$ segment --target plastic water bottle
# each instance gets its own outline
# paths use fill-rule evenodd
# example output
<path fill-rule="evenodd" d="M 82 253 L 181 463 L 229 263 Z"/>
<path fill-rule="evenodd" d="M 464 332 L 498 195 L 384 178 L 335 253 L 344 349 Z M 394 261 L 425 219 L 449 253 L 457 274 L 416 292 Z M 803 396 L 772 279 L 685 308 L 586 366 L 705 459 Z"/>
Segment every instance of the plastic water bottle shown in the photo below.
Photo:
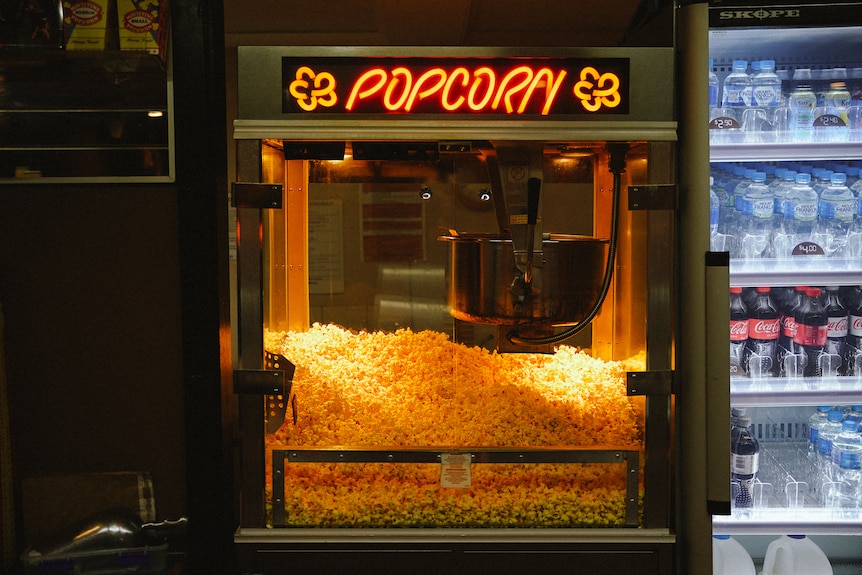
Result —
<path fill-rule="evenodd" d="M 822 425 L 818 432 L 818 467 L 823 485 L 830 483 L 833 479 L 832 468 L 832 453 L 833 441 L 842 430 L 843 414 L 837 407 L 833 407 L 828 413 L 827 418 L 827 422 Z"/>
<path fill-rule="evenodd" d="M 713 536 L 713 564 L 712 575 L 756 575 L 756 570 L 752 558 L 740 543 L 729 535 L 717 534 Z"/>
<path fill-rule="evenodd" d="M 760 63 L 760 70 L 752 79 L 751 83 L 752 87 L 752 101 L 751 105 L 769 109 L 773 109 L 781 106 L 781 80 L 775 72 L 775 64 L 774 60 L 762 60 Z"/>
<path fill-rule="evenodd" d="M 856 198 L 844 184 L 845 180 L 845 174 L 839 173 L 832 173 L 830 185 L 821 192 L 818 214 L 819 218 L 813 238 L 824 250 L 828 257 L 845 257 L 845 248 L 847 244 L 851 226 L 854 222 L 857 206 Z"/>
<path fill-rule="evenodd" d="M 811 186 L 819 196 L 831 183 L 832 170 L 824 168 L 812 168 L 812 177 Z"/>
<path fill-rule="evenodd" d="M 847 115 L 848 108 L 851 103 L 851 97 L 844 81 L 831 81 L 822 96 L 822 102 L 818 101 L 814 116 L 813 125 L 814 141 L 821 142 L 833 142 L 848 141 L 850 133 Z"/>
<path fill-rule="evenodd" d="M 791 93 L 789 100 L 789 106 L 791 110 L 791 128 L 792 140 L 799 142 L 805 142 L 813 140 L 813 131 L 814 113 L 817 103 L 816 95 L 812 89 L 811 69 L 800 68 L 794 71 L 793 80 L 795 87 Z"/>
<path fill-rule="evenodd" d="M 712 239 L 718 232 L 720 208 L 720 200 L 714 189 L 714 177 L 710 176 L 709 183 L 710 205 L 710 235 Z"/>
<path fill-rule="evenodd" d="M 810 244 L 817 220 L 819 199 L 816 193 L 810 185 L 810 175 L 805 173 L 795 173 L 795 184 L 787 190 L 784 200 L 784 215 L 781 228 L 774 233 L 773 246 L 776 257 L 786 259 L 794 255 L 814 255 L 818 253 L 823 253 L 822 249 Z"/>
<path fill-rule="evenodd" d="M 734 60 L 732 64 L 732 72 L 725 78 L 723 88 L 721 101 L 722 107 L 740 108 L 745 108 L 751 105 L 750 96 L 751 85 L 749 76 L 746 72 L 748 65 L 747 60 Z"/>
<path fill-rule="evenodd" d="M 857 422 L 857 425 L 862 425 L 862 405 L 851 405 L 851 411 L 845 416 L 845 420 L 852 420 Z"/>
<path fill-rule="evenodd" d="M 836 286 L 830 286 L 825 288 L 824 308 L 828 317 L 827 330 L 827 340 L 824 354 L 821 358 L 821 368 L 825 376 L 838 376 L 844 374 L 843 358 L 844 346 L 848 331 L 848 324 L 849 314 L 840 297 L 840 288 Z"/>
<path fill-rule="evenodd" d="M 808 452 L 811 459 L 815 461 L 819 454 L 818 447 L 818 436 L 820 428 L 827 422 L 829 412 L 833 406 L 818 406 L 814 414 L 808 419 Z"/>
<path fill-rule="evenodd" d="M 735 286 L 730 288 L 730 362 L 729 374 L 733 377 L 746 376 L 748 363 L 746 351 L 748 340 L 749 320 L 748 311 L 742 298 L 742 287 Z"/>
<path fill-rule="evenodd" d="M 715 108 L 719 102 L 719 81 L 717 75 L 714 70 L 714 61 L 710 57 L 709 61 L 708 76 L 708 102 L 710 108 Z"/>
<path fill-rule="evenodd" d="M 856 199 L 856 210 L 853 223 L 848 235 L 847 248 L 847 258 L 854 258 L 862 257 L 862 179 L 858 179 L 858 171 L 857 174 L 857 179 L 850 184 L 848 186 Z M 851 169 L 859 169 L 852 166 Z"/>
<path fill-rule="evenodd" d="M 850 419 L 845 419 L 842 423 L 842 430 L 834 439 L 831 453 L 832 459 L 832 469 L 835 491 L 833 495 L 832 506 L 836 506 L 846 511 L 854 511 L 862 507 L 862 452 L 862 438 L 857 421 Z"/>
<path fill-rule="evenodd" d="M 761 575 L 833 575 L 832 567 L 825 553 L 810 539 L 804 535 L 784 535 L 768 544 Z"/>
<path fill-rule="evenodd" d="M 751 421 L 749 417 L 744 415 L 738 417 L 731 429 L 731 460 L 732 506 L 735 511 L 744 515 L 750 513 L 754 505 L 753 488 L 759 467 L 759 460 L 760 446 L 758 441 L 751 433 L 750 429 Z"/>
<path fill-rule="evenodd" d="M 795 310 L 794 317 L 796 325 L 796 331 L 794 337 L 794 344 L 802 351 L 803 377 L 819 377 L 823 375 L 821 364 L 821 357 L 825 351 L 827 339 L 828 323 L 828 317 L 821 301 L 821 289 L 816 287 L 809 287 L 806 291 L 806 295 L 802 304 Z"/>
<path fill-rule="evenodd" d="M 740 215 L 740 256 L 747 260 L 754 260 L 771 256 L 770 241 L 773 231 L 772 225 L 773 221 L 774 198 L 772 192 L 765 183 L 765 172 L 754 172 L 751 183 L 745 191 L 742 200 L 742 207 Z"/>

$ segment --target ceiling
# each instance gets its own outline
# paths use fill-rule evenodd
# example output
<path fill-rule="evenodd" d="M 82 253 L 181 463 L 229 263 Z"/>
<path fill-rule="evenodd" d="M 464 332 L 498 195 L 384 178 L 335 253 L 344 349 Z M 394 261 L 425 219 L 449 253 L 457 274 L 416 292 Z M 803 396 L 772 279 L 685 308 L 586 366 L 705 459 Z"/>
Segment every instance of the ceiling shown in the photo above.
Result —
<path fill-rule="evenodd" d="M 224 0 L 225 38 L 227 47 L 242 45 L 411 46 L 565 46 L 672 45 L 672 25 L 668 0 L 607 0 L 595 2 L 571 0 L 324 0 L 317 2 L 293 0 Z"/>

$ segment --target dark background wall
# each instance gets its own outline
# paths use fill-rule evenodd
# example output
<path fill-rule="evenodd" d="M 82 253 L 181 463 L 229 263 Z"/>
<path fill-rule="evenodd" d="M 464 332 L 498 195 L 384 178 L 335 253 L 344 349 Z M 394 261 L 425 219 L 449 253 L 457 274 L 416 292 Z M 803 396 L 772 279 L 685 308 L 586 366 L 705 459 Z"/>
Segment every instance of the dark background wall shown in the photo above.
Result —
<path fill-rule="evenodd" d="M 0 302 L 5 313 L 7 380 L 11 429 L 17 547 L 22 549 L 21 483 L 25 477 L 54 473 L 130 470 L 152 472 L 159 519 L 190 518 L 187 545 L 189 573 L 231 573 L 232 505 L 231 466 L 228 455 L 230 350 L 227 275 L 227 194 L 222 9 L 220 0 L 172 0 L 172 45 L 175 101 L 176 181 L 168 184 L 0 185 Z"/>

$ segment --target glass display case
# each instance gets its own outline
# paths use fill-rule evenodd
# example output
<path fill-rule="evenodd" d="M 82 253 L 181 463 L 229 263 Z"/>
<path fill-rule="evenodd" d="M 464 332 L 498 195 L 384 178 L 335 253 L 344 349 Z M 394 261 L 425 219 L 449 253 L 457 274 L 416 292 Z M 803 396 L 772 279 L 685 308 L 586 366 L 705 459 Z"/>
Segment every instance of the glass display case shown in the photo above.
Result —
<path fill-rule="evenodd" d="M 623 549 L 644 554 L 646 570 L 670 565 L 670 460 L 672 325 L 648 317 L 671 317 L 673 222 L 673 122 L 629 125 L 624 139 L 613 122 L 586 121 L 579 134 L 574 122 L 494 118 L 494 128 L 482 116 L 416 119 L 406 114 L 351 120 L 323 116 L 294 120 L 286 102 L 258 117 L 241 106 L 238 174 L 232 197 L 237 210 L 237 265 L 240 355 L 235 379 L 242 425 L 242 525 L 235 536 L 249 569 L 272 570 L 285 552 L 296 562 L 331 551 L 404 560 L 412 553 L 435 554 L 434 570 L 467 553 L 492 553 L 498 559 L 525 552 L 556 561 L 575 552 L 622 567 Z M 273 63 L 286 100 L 302 100 L 290 49 L 240 50 L 240 86 L 246 63 L 249 82 L 260 83 Z M 473 59 L 434 53 L 434 70 L 463 69 L 467 79 Z M 323 62 L 331 66 L 333 86 L 342 79 L 337 56 L 296 68 L 319 79 Z M 395 60 L 403 77 L 426 62 L 415 51 Z M 489 55 L 476 61 L 497 72 L 512 62 Z M 387 54 L 375 54 L 373 64 L 385 69 Z M 550 69 L 565 62 L 539 58 Z M 531 64 L 527 54 L 515 62 Z M 263 92 L 252 89 L 250 102 Z"/>
<path fill-rule="evenodd" d="M 131 32 L 118 24 L 114 2 L 61 2 L 54 0 L 26 2 L 11 1 L 0 8 L 0 184 L 97 182 L 168 182 L 174 179 L 173 100 L 168 41 L 169 22 L 166 7 L 152 1 L 149 11 L 139 11 L 140 27 Z M 151 43 L 127 43 L 129 34 L 139 40 L 149 38 Z M 86 29 L 90 41 L 82 44 L 76 42 Z"/>
<path fill-rule="evenodd" d="M 825 551 L 836 573 L 859 573 L 860 494 L 846 476 L 860 473 L 831 462 L 831 441 L 817 440 L 818 414 L 825 420 L 829 411 L 840 413 L 839 419 L 852 421 L 862 397 L 855 340 L 858 324 L 858 287 L 862 279 L 862 260 L 854 230 L 858 223 L 858 185 L 854 186 L 862 159 L 860 32 L 860 27 L 844 26 L 839 18 L 805 27 L 718 25 L 710 31 L 710 56 L 717 85 L 717 101 L 711 104 L 710 125 L 712 191 L 718 196 L 712 249 L 730 252 L 730 280 L 737 306 L 731 310 L 731 422 L 742 417 L 760 446 L 753 476 L 733 474 L 732 514 L 714 516 L 714 531 L 739 538 L 758 565 L 766 559 L 768 543 L 788 534 L 810 535 Z M 732 70 L 744 61 L 750 89 L 765 92 L 764 76 L 774 76 L 770 97 L 729 104 L 722 96 L 733 90 Z M 762 249 L 754 247 L 752 192 L 745 196 L 743 180 L 754 183 L 752 189 L 766 189 L 769 205 Z M 768 335 L 760 327 L 768 325 L 778 328 Z M 746 324 L 747 334 L 732 328 Z"/>

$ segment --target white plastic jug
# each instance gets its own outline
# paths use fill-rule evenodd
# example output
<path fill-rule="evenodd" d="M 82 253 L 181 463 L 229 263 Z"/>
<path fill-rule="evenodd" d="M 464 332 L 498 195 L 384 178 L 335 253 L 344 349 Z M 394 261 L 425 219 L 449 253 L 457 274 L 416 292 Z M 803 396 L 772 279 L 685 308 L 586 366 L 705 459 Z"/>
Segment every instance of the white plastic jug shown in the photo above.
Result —
<path fill-rule="evenodd" d="M 746 550 L 739 542 L 728 535 L 713 535 L 713 575 L 756 575 L 755 567 L 752 559 Z"/>
<path fill-rule="evenodd" d="M 833 575 L 833 571 L 830 563 L 824 552 L 811 540 L 803 535 L 785 535 L 769 543 L 764 561 L 762 575 Z"/>

